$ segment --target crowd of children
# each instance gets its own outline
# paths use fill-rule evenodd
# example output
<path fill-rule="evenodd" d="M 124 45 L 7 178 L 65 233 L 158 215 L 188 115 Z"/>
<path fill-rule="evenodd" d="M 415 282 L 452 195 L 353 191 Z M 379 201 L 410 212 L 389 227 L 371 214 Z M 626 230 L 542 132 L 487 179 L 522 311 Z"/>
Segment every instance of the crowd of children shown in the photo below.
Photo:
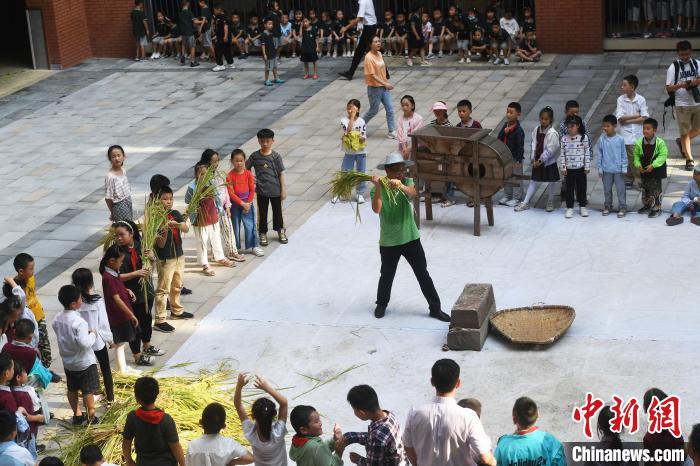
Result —
<path fill-rule="evenodd" d="M 150 39 L 153 45 L 152 59 L 173 56 L 183 64 L 189 56 L 191 68 L 199 65 L 194 46 L 199 42 L 202 49 L 201 59 L 216 60 L 215 72 L 234 67 L 234 51 L 240 59 L 247 59 L 252 48 L 258 48 L 264 61 L 266 86 L 285 82 L 277 76 L 277 65 L 282 55 L 295 58 L 298 54 L 305 67 L 305 78 L 317 77 L 316 63 L 320 57 L 351 57 L 357 47 L 360 31 L 349 21 L 353 18 L 339 9 L 331 11 L 323 10 L 318 14 L 316 9 L 283 11 L 278 0 L 269 1 L 264 16 L 251 11 L 247 23 L 243 24 L 241 15 L 238 11 L 226 12 L 222 2 L 213 3 L 213 13 L 205 0 L 198 0 L 199 16 L 195 17 L 191 11 L 191 0 L 181 0 L 177 23 L 166 16 L 163 12 L 156 12 L 152 35 L 144 13 L 143 0 L 135 0 L 135 7 L 131 15 L 133 36 L 136 43 L 136 60 L 145 59 L 144 48 Z M 475 8 L 463 9 L 455 4 L 444 11 L 440 8 L 427 9 L 419 5 L 409 11 L 384 10 L 384 22 L 378 24 L 377 33 L 382 42 L 382 53 L 387 56 L 405 56 L 409 66 L 413 66 L 413 56 L 421 56 L 421 65 L 429 65 L 428 59 L 454 56 L 459 63 L 470 63 L 473 58 L 496 64 L 508 65 L 513 56 L 523 62 L 540 61 L 541 54 L 536 39 L 535 21 L 531 6 L 525 6 L 517 20 L 513 11 L 502 7 L 500 0 L 493 0 L 482 14 Z M 308 72 L 309 62 L 314 64 L 313 75 Z"/>
<path fill-rule="evenodd" d="M 681 35 L 685 36 L 694 35 L 698 32 L 697 25 L 698 17 L 700 17 L 700 4 L 695 0 L 618 0 L 608 2 L 606 12 L 609 28 L 608 32 L 611 37 L 641 37 L 648 39 L 653 37 L 660 38 L 668 38 Z"/>
<path fill-rule="evenodd" d="M 432 366 L 430 381 L 435 391 L 433 401 L 411 407 L 404 423 L 380 403 L 378 393 L 369 385 L 356 385 L 348 391 L 346 399 L 355 416 L 369 425 L 364 432 L 345 432 L 335 423 L 329 435 L 325 435 L 320 413 L 312 406 L 298 404 L 289 412 L 288 400 L 261 377 L 240 373 L 233 398 L 237 413 L 249 449 L 221 433 L 227 423 L 227 412 L 220 403 L 211 403 L 203 408 L 200 421 L 203 435 L 191 441 L 185 452 L 181 444 L 177 426 L 172 417 L 158 406 L 159 386 L 157 379 L 147 376 L 138 378 L 133 387 L 134 400 L 138 407 L 127 414 L 122 431 L 122 456 L 126 465 L 222 466 L 248 464 L 271 466 L 286 466 L 289 458 L 300 466 L 341 466 L 346 448 L 356 443 L 364 447 L 364 453 L 350 452 L 348 456 L 352 464 L 398 466 L 424 464 L 447 465 L 455 464 L 476 465 L 544 464 L 562 466 L 567 464 L 566 452 L 561 441 L 538 425 L 539 410 L 535 401 L 525 395 L 515 399 L 512 410 L 513 432 L 501 435 L 494 446 L 482 423 L 482 403 L 476 398 L 465 398 L 457 401 L 457 393 L 461 387 L 460 366 L 452 359 L 440 359 Z M 35 465 L 37 456 L 22 445 L 20 423 L 13 412 L 22 413 L 31 423 L 34 418 L 25 414 L 25 406 L 31 406 L 31 400 L 21 401 L 26 393 L 16 389 L 16 385 L 27 377 L 21 369 L 13 369 L 12 360 L 0 353 L 0 438 L 0 457 L 4 464 Z M 602 406 L 596 421 L 600 449 L 623 450 L 625 446 L 614 426 L 614 414 L 612 406 Z M 667 430 L 645 433 L 642 446 L 653 456 L 658 451 L 685 450 L 684 437 L 675 437 Z M 84 446 L 79 454 L 83 466 L 107 466 L 98 445 Z M 696 466 L 700 463 L 700 424 L 695 424 L 688 437 L 687 454 Z M 667 398 L 667 394 L 658 388 L 650 388 L 643 396 L 643 412 L 650 412 L 655 404 Z M 242 389 L 251 381 L 264 395 L 253 402 L 249 413 L 242 401 Z M 57 457 L 44 457 L 38 466 L 64 466 Z M 288 417 L 294 434 L 288 447 L 286 439 Z M 14 386 L 11 390 L 4 385 L 11 378 Z"/>

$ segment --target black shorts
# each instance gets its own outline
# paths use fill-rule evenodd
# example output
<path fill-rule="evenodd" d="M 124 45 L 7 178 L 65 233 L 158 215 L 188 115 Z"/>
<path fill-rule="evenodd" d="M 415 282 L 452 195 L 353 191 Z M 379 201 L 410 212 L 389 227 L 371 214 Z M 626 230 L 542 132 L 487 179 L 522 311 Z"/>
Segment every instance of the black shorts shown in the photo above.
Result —
<path fill-rule="evenodd" d="M 413 33 L 409 33 L 408 36 L 408 48 L 411 49 L 417 49 L 421 48 L 425 45 L 422 36 L 418 40 Z"/>
<path fill-rule="evenodd" d="M 73 371 L 65 370 L 67 386 L 68 391 L 74 392 L 75 391 L 81 391 L 83 395 L 92 394 L 97 393 L 100 389 L 100 382 L 97 365 L 93 364 L 86 369 L 81 371 Z"/>

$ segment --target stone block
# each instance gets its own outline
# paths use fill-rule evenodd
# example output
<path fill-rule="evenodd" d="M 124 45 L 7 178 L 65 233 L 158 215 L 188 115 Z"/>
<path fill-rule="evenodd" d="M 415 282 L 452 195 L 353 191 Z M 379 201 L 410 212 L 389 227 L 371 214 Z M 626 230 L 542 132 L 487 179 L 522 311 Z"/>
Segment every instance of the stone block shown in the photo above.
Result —
<path fill-rule="evenodd" d="M 488 333 L 489 323 L 488 319 L 485 319 L 480 328 L 471 328 L 451 327 L 448 332 L 447 339 L 447 344 L 450 350 L 463 350 L 480 351 L 482 348 Z"/>
<path fill-rule="evenodd" d="M 451 326 L 472 329 L 477 329 L 481 328 L 484 322 L 488 320 L 488 316 L 495 311 L 495 299 L 492 286 L 491 284 L 477 284 L 471 283 L 466 285 L 454 305 L 451 312 Z"/>

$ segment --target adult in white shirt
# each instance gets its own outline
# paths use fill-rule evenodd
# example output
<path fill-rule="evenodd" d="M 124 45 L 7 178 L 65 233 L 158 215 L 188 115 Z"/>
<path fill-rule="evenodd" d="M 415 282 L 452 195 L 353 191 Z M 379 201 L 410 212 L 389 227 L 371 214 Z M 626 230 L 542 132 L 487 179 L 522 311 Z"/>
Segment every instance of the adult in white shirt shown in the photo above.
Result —
<path fill-rule="evenodd" d="M 249 464 L 254 461 L 253 455 L 248 450 L 233 439 L 221 435 L 221 431 L 226 427 L 226 412 L 224 406 L 218 403 L 211 403 L 204 408 L 200 422 L 205 434 L 189 443 L 186 458 L 186 466 L 224 466 Z"/>
<path fill-rule="evenodd" d="M 686 170 L 692 171 L 694 167 L 690 141 L 700 134 L 700 103 L 695 100 L 692 89 L 700 85 L 699 71 L 700 63 L 691 57 L 692 53 L 690 41 L 684 40 L 677 43 L 676 48 L 678 59 L 667 68 L 666 81 L 666 92 L 675 93 L 675 103 L 680 139 L 676 141 L 683 155 L 686 159 Z M 678 68 L 678 73 L 676 76 L 676 68 Z"/>
<path fill-rule="evenodd" d="M 638 78 L 634 75 L 628 75 L 623 78 L 621 87 L 623 94 L 618 97 L 617 102 L 615 116 L 618 121 L 618 126 L 620 133 L 624 140 L 628 164 L 628 169 L 626 175 L 626 182 L 627 188 L 632 188 L 635 183 L 639 186 L 641 182 L 639 169 L 634 167 L 634 149 L 636 141 L 643 136 L 642 131 L 644 120 L 650 116 L 645 98 L 636 92 L 639 82 Z"/>
<path fill-rule="evenodd" d="M 341 34 L 354 27 L 361 33 L 360 41 L 356 47 L 351 65 L 348 71 L 339 73 L 339 75 L 349 80 L 351 80 L 364 55 L 370 48 L 372 40 L 377 34 L 377 18 L 372 0 L 358 0 L 359 6 L 357 16 L 341 29 Z"/>
<path fill-rule="evenodd" d="M 475 466 L 473 451 L 484 465 L 495 466 L 496 462 L 491 451 L 491 441 L 485 432 L 478 416 L 472 409 L 459 407 L 455 399 L 456 391 L 461 386 L 459 365 L 451 359 L 440 359 L 432 366 L 431 384 L 435 387 L 436 396 L 430 404 L 411 408 L 406 421 L 403 437 L 404 446 L 408 457 L 413 466 Z"/>

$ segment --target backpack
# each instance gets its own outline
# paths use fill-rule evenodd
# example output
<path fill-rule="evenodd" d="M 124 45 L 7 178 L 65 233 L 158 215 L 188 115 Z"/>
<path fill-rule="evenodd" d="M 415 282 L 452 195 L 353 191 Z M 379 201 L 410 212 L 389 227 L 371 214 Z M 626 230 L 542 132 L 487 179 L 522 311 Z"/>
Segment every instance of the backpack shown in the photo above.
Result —
<path fill-rule="evenodd" d="M 671 92 L 668 92 L 669 97 L 664 101 L 664 110 L 662 118 L 662 124 L 665 132 L 665 118 L 668 107 L 671 107 L 671 114 L 673 119 L 675 120 L 674 107 L 675 109 L 675 91 Z M 678 60 L 674 60 L 673 64 L 674 68 L 674 85 L 677 84 L 679 76 L 680 70 L 680 63 Z M 689 63 L 691 68 L 697 75 L 698 73 L 698 67 L 696 59 L 691 58 Z"/>

